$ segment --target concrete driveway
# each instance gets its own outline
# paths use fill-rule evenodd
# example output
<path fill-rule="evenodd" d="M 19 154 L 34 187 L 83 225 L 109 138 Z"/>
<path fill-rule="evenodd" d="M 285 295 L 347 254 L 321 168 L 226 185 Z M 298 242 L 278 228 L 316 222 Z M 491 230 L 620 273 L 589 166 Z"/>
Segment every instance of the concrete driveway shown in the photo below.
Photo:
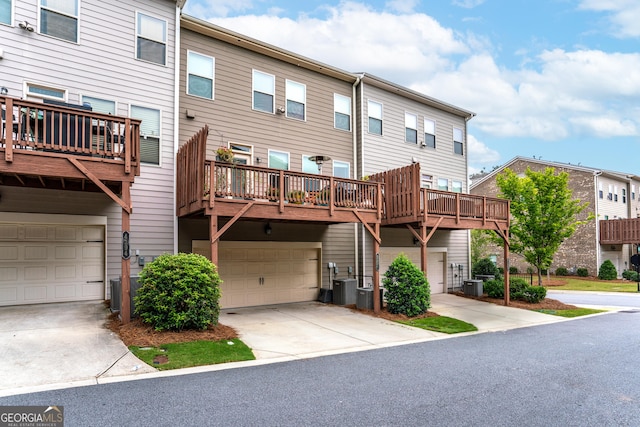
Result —
<path fill-rule="evenodd" d="M 132 375 L 141 378 L 157 375 L 177 375 L 187 372 L 222 369 L 372 349 L 459 336 L 466 334 L 447 335 L 407 326 L 359 313 L 344 307 L 315 302 L 223 310 L 220 316 L 220 323 L 233 327 L 239 332 L 241 339 L 254 351 L 257 361 L 192 368 L 185 370 L 158 372 L 132 355 L 118 337 L 104 326 L 110 312 L 101 301 L 26 306 L 0 307 L 0 396 L 71 386 L 86 385 L 124 380 Z M 432 296 L 432 311 L 472 323 L 482 332 L 503 330 L 567 320 L 559 317 L 443 294 Z"/>
<path fill-rule="evenodd" d="M 22 388 L 28 387 L 30 391 L 37 391 L 39 386 L 49 390 L 54 385 L 64 386 L 71 383 L 75 385 L 94 384 L 102 377 L 156 371 L 130 354 L 120 338 L 104 327 L 109 311 L 102 301 L 78 302 L 0 307 L 0 372 L 0 395 L 15 394 Z"/>

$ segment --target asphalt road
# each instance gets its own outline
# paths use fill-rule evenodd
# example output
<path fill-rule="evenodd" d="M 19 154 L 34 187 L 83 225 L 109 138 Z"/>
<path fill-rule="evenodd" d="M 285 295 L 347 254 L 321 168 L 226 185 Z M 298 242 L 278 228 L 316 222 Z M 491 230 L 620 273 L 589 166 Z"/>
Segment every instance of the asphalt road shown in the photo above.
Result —
<path fill-rule="evenodd" d="M 582 292 L 568 291 L 564 292 L 552 291 L 547 291 L 547 298 L 555 299 L 568 304 L 587 305 L 599 305 L 609 307 L 623 307 L 636 308 L 640 309 L 640 293 L 606 292 Z"/>
<path fill-rule="evenodd" d="M 640 421 L 640 312 L 621 312 L 498 333 L 486 333 L 377 350 L 199 374 L 100 385 L 0 398 L 0 405 L 64 405 L 66 426 L 401 426 L 638 426 Z"/>

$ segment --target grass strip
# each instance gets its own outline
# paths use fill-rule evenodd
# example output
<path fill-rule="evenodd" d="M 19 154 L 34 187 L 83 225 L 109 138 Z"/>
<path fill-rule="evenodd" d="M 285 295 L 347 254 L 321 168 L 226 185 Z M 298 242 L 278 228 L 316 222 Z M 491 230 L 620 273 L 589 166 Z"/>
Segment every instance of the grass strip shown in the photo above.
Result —
<path fill-rule="evenodd" d="M 255 360 L 255 357 L 251 349 L 239 339 L 231 339 L 233 340 L 209 341 L 197 341 L 182 343 L 174 343 L 162 345 L 161 347 L 144 347 L 130 346 L 129 348 L 135 356 L 149 365 L 160 370 L 166 370 L 239 361 Z"/>
<path fill-rule="evenodd" d="M 479 330 L 474 325 L 457 319 L 444 316 L 438 316 L 436 317 L 430 317 L 415 319 L 404 321 L 397 321 L 400 323 L 427 330 L 449 334 L 453 334 L 465 332 L 471 332 Z"/>
<path fill-rule="evenodd" d="M 579 309 L 555 310 L 551 309 L 547 309 L 533 310 L 541 313 L 559 316 L 569 318 L 579 317 L 582 316 L 599 313 L 606 312 L 606 310 L 601 310 L 585 308 L 577 308 Z"/>

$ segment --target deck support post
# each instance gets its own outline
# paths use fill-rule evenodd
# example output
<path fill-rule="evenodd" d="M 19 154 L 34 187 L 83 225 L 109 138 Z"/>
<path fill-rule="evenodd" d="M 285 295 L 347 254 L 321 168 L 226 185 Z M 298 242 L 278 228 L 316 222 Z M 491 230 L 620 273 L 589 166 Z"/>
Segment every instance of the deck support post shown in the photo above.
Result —
<path fill-rule="evenodd" d="M 214 214 L 209 216 L 209 232 L 211 255 L 211 261 L 217 268 L 218 264 L 218 256 L 219 258 L 218 249 L 218 242 L 219 240 L 217 236 L 218 232 L 218 216 Z"/>
<path fill-rule="evenodd" d="M 125 324 L 129 323 L 131 319 L 130 288 L 130 258 L 124 253 L 125 249 L 123 241 L 123 249 L 121 269 L 121 299 L 120 304 L 121 310 L 120 312 L 121 322 Z M 130 232 L 130 217 L 131 207 L 130 182 L 122 182 L 122 201 L 128 208 L 122 207 L 122 222 L 121 229 L 123 235 Z"/>

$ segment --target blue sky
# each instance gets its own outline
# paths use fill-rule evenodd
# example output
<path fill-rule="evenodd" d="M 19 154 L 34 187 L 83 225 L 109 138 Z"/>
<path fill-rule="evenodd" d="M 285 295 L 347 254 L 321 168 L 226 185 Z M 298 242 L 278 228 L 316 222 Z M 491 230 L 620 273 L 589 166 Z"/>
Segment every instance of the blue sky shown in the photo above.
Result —
<path fill-rule="evenodd" d="M 516 156 L 532 157 L 640 175 L 640 2 L 636 0 L 392 0 L 385 1 L 280 0 L 187 0 L 185 13 L 349 71 L 370 73 L 471 111 L 478 115 L 469 122 L 469 172 L 489 171 Z"/>

